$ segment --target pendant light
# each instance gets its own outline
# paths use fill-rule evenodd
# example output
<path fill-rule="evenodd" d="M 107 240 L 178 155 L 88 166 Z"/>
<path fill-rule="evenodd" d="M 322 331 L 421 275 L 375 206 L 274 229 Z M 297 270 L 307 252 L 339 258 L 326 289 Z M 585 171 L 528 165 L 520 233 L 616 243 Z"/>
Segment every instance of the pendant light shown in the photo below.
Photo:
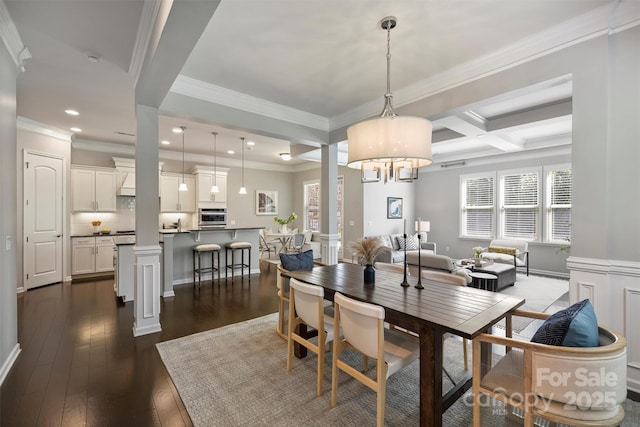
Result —
<path fill-rule="evenodd" d="M 217 159 L 216 148 L 217 132 L 212 132 L 212 133 L 214 137 L 214 147 L 213 151 L 214 165 L 214 181 L 210 191 L 212 193 L 218 193 L 219 189 L 217 185 Z"/>
<path fill-rule="evenodd" d="M 178 191 L 184 192 L 188 191 L 188 188 L 185 182 L 184 175 L 185 166 L 184 168 L 185 159 L 185 135 L 186 127 L 182 126 L 180 126 L 181 131 L 182 135 L 182 181 L 179 185 Z"/>
<path fill-rule="evenodd" d="M 242 179 L 241 184 L 242 184 L 239 191 L 239 194 L 243 195 L 247 195 L 247 191 L 244 185 L 244 156 L 245 146 L 244 142 L 245 138 L 241 137 L 242 144 L 241 148 L 242 152 Z"/>
<path fill-rule="evenodd" d="M 432 163 L 431 155 L 432 123 L 423 117 L 397 115 L 392 106 L 392 96 L 390 88 L 390 31 L 397 25 L 397 18 L 389 15 L 380 21 L 381 28 L 387 31 L 387 90 L 384 96 L 384 106 L 380 116 L 362 121 L 351 126 L 347 129 L 348 149 L 348 167 L 361 169 L 363 176 L 365 170 L 385 171 L 385 177 L 393 178 L 394 170 L 410 169 L 412 179 L 417 179 L 417 169 Z"/>

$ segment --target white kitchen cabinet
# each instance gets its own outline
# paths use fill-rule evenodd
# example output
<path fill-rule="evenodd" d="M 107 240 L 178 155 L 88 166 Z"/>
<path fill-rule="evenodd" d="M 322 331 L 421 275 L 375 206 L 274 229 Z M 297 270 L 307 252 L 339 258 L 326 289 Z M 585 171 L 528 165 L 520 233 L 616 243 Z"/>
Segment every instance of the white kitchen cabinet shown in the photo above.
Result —
<path fill-rule="evenodd" d="M 192 213 L 196 211 L 196 181 L 194 175 L 184 175 L 184 181 L 187 186 L 188 190 L 183 192 L 179 190 L 179 186 L 183 179 L 181 174 L 174 174 L 162 173 L 160 179 L 160 208 L 161 212 L 187 212 Z"/>
<path fill-rule="evenodd" d="M 76 237 L 72 238 L 72 275 L 85 274 L 104 272 L 109 272 L 114 270 L 113 261 L 114 245 L 112 236 L 100 236 L 98 237 Z"/>
<path fill-rule="evenodd" d="M 116 212 L 116 174 L 115 170 L 110 170 L 90 168 L 81 168 L 73 167 L 71 173 L 72 210 L 75 212 Z"/>
<path fill-rule="evenodd" d="M 199 173 L 197 176 L 198 202 L 203 203 L 215 202 L 218 203 L 227 203 L 227 177 L 226 173 L 208 174 L 210 173 Z M 219 192 L 217 193 L 211 193 L 211 188 L 214 183 L 218 186 Z"/>

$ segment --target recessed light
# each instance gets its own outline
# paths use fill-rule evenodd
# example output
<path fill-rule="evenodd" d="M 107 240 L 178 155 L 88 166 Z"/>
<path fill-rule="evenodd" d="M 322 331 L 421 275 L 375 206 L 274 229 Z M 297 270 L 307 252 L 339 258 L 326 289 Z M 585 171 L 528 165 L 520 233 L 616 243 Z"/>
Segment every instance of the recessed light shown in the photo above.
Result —
<path fill-rule="evenodd" d="M 279 155 L 283 161 L 288 161 L 292 158 L 291 157 L 290 153 L 280 153 Z"/>
<path fill-rule="evenodd" d="M 167 140 L 162 140 L 161 143 L 163 145 L 170 145 L 170 142 Z"/>
<path fill-rule="evenodd" d="M 179 134 L 183 132 L 182 129 L 183 128 L 178 127 L 174 127 L 172 130 L 172 132 Z"/>
<path fill-rule="evenodd" d="M 256 143 L 252 141 L 248 141 L 247 144 L 249 146 L 254 146 L 255 144 Z"/>
<path fill-rule="evenodd" d="M 235 151 L 233 150 L 228 150 L 227 153 L 228 154 L 233 155 L 231 154 L 235 154 Z"/>
<path fill-rule="evenodd" d="M 75 110 L 71 109 L 66 109 L 65 112 L 66 114 L 74 116 L 78 116 L 79 114 L 79 112 Z"/>
<path fill-rule="evenodd" d="M 70 130 L 74 132 L 82 132 L 82 129 L 77 127 L 71 127 Z"/>

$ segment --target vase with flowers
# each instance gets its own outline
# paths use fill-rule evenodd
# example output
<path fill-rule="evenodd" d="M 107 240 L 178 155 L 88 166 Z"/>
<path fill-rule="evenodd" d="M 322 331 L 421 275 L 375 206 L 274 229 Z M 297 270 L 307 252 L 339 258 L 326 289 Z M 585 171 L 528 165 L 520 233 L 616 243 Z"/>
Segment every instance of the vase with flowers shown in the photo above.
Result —
<path fill-rule="evenodd" d="M 351 244 L 351 248 L 354 254 L 355 255 L 364 262 L 365 266 L 364 273 L 364 283 L 375 283 L 375 270 L 373 267 L 374 261 L 378 254 L 388 249 L 386 248 L 378 237 L 365 237 Z"/>
<path fill-rule="evenodd" d="M 477 267 L 481 266 L 481 255 L 484 250 L 484 248 L 479 246 L 477 246 L 473 248 L 474 254 L 474 260 L 475 264 Z"/>
<path fill-rule="evenodd" d="M 274 216 L 274 222 L 278 223 L 281 227 L 280 232 L 283 233 L 287 233 L 289 232 L 288 228 L 288 224 L 296 220 L 298 215 L 294 212 L 293 212 L 286 218 L 279 218 L 276 216 Z"/>

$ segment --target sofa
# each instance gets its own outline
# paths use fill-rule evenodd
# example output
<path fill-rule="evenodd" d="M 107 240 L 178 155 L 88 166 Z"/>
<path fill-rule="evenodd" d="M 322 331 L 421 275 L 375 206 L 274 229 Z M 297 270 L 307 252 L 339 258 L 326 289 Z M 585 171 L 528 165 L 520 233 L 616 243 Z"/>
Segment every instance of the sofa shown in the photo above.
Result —
<path fill-rule="evenodd" d="M 405 253 L 403 244 L 404 242 L 403 234 L 382 234 L 384 235 L 370 236 L 380 238 L 384 246 L 388 248 L 376 257 L 375 262 L 398 263 L 404 263 L 404 253 Z M 407 248 L 406 253 L 408 255 L 414 252 L 417 256 L 418 250 L 418 243 L 417 234 L 415 235 L 409 235 L 406 240 Z M 422 254 L 436 254 L 436 244 L 433 242 L 428 242 L 423 237 L 420 250 Z"/>
<path fill-rule="evenodd" d="M 407 263 L 410 268 L 412 275 L 417 275 L 417 269 L 420 261 L 420 267 L 424 270 L 430 270 L 446 272 L 466 279 L 467 284 L 472 283 L 472 278 L 469 273 L 469 270 L 465 268 L 457 266 L 450 257 L 446 256 L 426 253 L 426 254 L 421 253 L 419 259 L 417 251 L 411 253 L 407 253 Z"/>
<path fill-rule="evenodd" d="M 529 259 L 528 244 L 526 241 L 508 240 L 492 240 L 488 248 L 483 248 L 483 252 L 481 254 L 481 258 L 490 260 L 501 263 L 512 264 L 517 268 L 520 267 L 526 268 L 526 275 L 529 276 Z"/>

